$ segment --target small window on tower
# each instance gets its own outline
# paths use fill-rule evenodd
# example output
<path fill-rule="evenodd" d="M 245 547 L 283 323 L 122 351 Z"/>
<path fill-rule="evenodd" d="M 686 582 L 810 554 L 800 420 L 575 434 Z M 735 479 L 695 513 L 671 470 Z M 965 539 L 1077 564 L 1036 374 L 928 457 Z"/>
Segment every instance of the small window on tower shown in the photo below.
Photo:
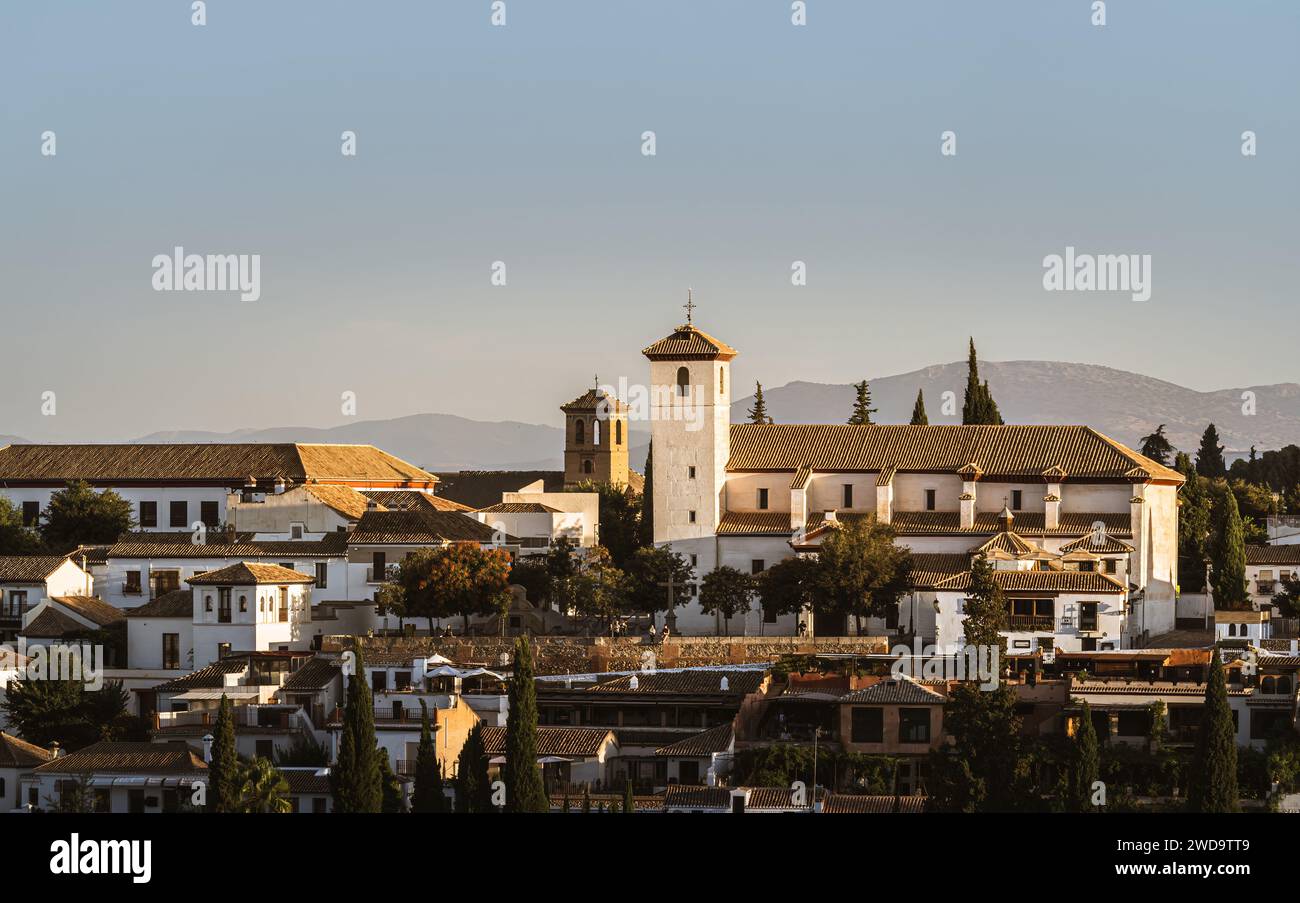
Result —
<path fill-rule="evenodd" d="M 688 478 L 692 480 L 696 478 L 696 466 L 688 466 Z"/>
<path fill-rule="evenodd" d="M 592 425 L 592 444 L 599 447 L 601 437 L 600 420 L 594 419 Z"/>
<path fill-rule="evenodd" d="M 688 368 L 683 366 L 678 368 L 676 379 L 676 390 L 679 397 L 686 397 L 689 393 L 690 377 Z"/>
<path fill-rule="evenodd" d="M 851 509 L 853 506 L 853 484 L 843 484 L 843 503 L 842 507 Z"/>
<path fill-rule="evenodd" d="M 925 489 L 926 501 L 926 510 L 931 511 L 936 510 L 936 489 Z"/>
<path fill-rule="evenodd" d="M 758 488 L 758 495 L 757 506 L 759 510 L 767 510 L 769 502 L 769 490 L 766 488 Z"/>
<path fill-rule="evenodd" d="M 689 517 L 689 522 L 693 524 L 696 523 L 697 518 L 697 514 L 695 510 L 690 510 L 688 515 Z"/>
<path fill-rule="evenodd" d="M 1011 492 L 1011 510 L 1018 511 L 1022 509 L 1023 491 L 1018 489 Z"/>
<path fill-rule="evenodd" d="M 593 471 L 593 462 L 589 459 L 583 461 L 583 466 L 582 464 L 584 474 L 591 474 Z"/>
<path fill-rule="evenodd" d="M 615 421 L 615 446 L 620 446 L 623 442 L 623 436 L 622 421 Z"/>
<path fill-rule="evenodd" d="M 574 438 L 575 444 L 585 444 L 585 422 L 580 419 L 575 420 L 574 433 Z"/>
<path fill-rule="evenodd" d="M 718 373 L 719 394 L 725 394 L 725 372 L 724 368 L 720 367 Z"/>

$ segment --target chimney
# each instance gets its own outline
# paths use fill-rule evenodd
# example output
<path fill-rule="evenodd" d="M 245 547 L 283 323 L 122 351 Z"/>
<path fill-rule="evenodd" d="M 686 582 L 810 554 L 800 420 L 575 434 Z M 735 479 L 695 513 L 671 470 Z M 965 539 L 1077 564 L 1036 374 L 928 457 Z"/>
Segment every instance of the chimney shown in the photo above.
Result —
<path fill-rule="evenodd" d="M 969 529 L 973 528 L 975 520 L 975 511 L 976 497 L 973 491 L 965 492 L 959 497 L 960 505 L 960 525 L 962 529 Z M 969 484 L 973 489 L 974 483 Z"/>
<path fill-rule="evenodd" d="M 52 754 L 54 759 L 58 759 L 63 755 L 63 751 L 59 742 L 57 740 L 52 742 L 49 749 Z"/>
<path fill-rule="evenodd" d="M 629 685 L 629 689 L 634 690 L 639 689 L 639 679 L 635 674 L 630 678 Z"/>
<path fill-rule="evenodd" d="M 210 764 L 211 762 L 211 757 L 212 745 L 214 741 L 214 737 L 211 733 L 207 733 L 202 737 L 203 749 L 203 758 L 204 762 Z"/>
<path fill-rule="evenodd" d="M 277 476 L 274 485 L 274 494 L 284 494 L 286 487 L 286 482 L 283 476 Z"/>
<path fill-rule="evenodd" d="M 827 523 L 838 523 L 837 511 L 834 509 L 829 509 L 824 514 L 824 521 Z"/>

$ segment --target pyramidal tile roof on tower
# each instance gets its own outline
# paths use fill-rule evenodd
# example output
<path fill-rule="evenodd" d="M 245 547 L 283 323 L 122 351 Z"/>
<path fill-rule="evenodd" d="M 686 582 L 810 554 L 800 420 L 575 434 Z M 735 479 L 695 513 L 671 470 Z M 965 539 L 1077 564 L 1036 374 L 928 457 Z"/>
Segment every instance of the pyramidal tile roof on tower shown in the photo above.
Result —
<path fill-rule="evenodd" d="M 695 327 L 688 323 L 680 326 L 671 334 L 645 348 L 642 353 L 651 360 L 729 360 L 739 354 L 734 348 Z"/>

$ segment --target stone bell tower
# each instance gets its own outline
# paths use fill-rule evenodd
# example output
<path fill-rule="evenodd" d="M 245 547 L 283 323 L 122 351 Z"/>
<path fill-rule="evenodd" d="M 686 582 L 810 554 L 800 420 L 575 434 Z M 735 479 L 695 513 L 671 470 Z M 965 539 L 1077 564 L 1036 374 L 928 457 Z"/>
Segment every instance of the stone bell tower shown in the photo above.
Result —
<path fill-rule="evenodd" d="M 629 480 L 627 407 L 619 399 L 594 387 L 561 408 L 565 415 L 564 483 L 567 488 L 586 482 L 626 486 Z"/>

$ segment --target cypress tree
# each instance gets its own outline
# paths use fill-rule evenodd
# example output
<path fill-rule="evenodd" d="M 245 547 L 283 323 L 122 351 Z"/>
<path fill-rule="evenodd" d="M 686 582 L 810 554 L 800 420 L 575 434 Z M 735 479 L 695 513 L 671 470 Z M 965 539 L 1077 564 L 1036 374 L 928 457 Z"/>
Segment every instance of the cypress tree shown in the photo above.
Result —
<path fill-rule="evenodd" d="M 756 382 L 756 388 L 753 405 L 748 412 L 749 422 L 757 424 L 770 424 L 774 421 L 768 414 L 762 388 L 761 383 Z"/>
<path fill-rule="evenodd" d="M 589 787 L 584 786 L 583 797 L 581 807 L 581 812 L 584 814 L 591 814 L 591 801 Z"/>
<path fill-rule="evenodd" d="M 1235 609 L 1246 607 L 1249 600 L 1246 588 L 1244 529 L 1234 493 L 1225 485 L 1221 485 L 1217 492 L 1212 511 L 1210 546 L 1210 557 L 1212 564 L 1212 582 L 1216 608 Z"/>
<path fill-rule="evenodd" d="M 623 812 L 631 814 L 635 812 L 635 804 L 632 783 L 630 779 L 625 782 L 622 807 Z"/>
<path fill-rule="evenodd" d="M 379 767 L 381 790 L 381 806 L 380 811 L 385 814 L 402 813 L 404 804 L 402 785 L 393 771 L 389 762 L 387 754 L 380 749 L 377 759 Z"/>
<path fill-rule="evenodd" d="M 232 706 L 228 697 L 223 692 L 213 733 L 214 735 L 209 766 L 209 808 L 216 812 L 237 812 L 239 799 L 239 764 L 236 748 Z"/>
<path fill-rule="evenodd" d="M 513 670 L 508 697 L 508 712 L 505 743 L 506 761 L 502 770 L 506 788 L 506 810 L 512 812 L 546 812 L 549 808 L 541 773 L 537 767 L 536 736 L 538 718 L 531 645 L 527 636 L 516 638 Z"/>
<path fill-rule="evenodd" d="M 987 380 L 981 383 L 979 378 L 978 363 L 975 346 L 972 337 L 969 345 L 968 368 L 968 377 L 963 406 L 963 425 L 1001 425 L 1003 421 L 995 401 L 992 397 Z"/>
<path fill-rule="evenodd" d="M 1085 701 L 1082 708 L 1080 726 L 1073 739 L 1069 778 L 1069 802 L 1072 810 L 1082 812 L 1092 811 L 1091 797 L 1093 783 L 1098 780 L 1099 766 L 1098 740 L 1092 721 L 1089 703 Z"/>
<path fill-rule="evenodd" d="M 648 446 L 644 469 L 644 480 L 641 513 L 639 524 L 639 534 L 642 546 L 653 546 L 654 534 L 653 495 L 653 463 L 652 458 L 653 448 L 652 441 Z"/>
<path fill-rule="evenodd" d="M 472 727 L 459 755 L 456 779 L 456 811 L 464 813 L 492 812 L 490 783 L 487 769 L 488 765 L 486 752 L 482 738 L 482 724 Z"/>
<path fill-rule="evenodd" d="M 421 699 L 422 718 L 421 733 L 416 756 L 412 811 L 419 813 L 446 812 L 446 798 L 444 792 L 440 764 L 437 759 L 435 745 L 427 708 L 423 699 Z"/>
<path fill-rule="evenodd" d="M 925 406 L 923 395 L 923 390 L 919 389 L 910 421 L 910 425 L 928 425 L 928 417 Z"/>
<path fill-rule="evenodd" d="M 1214 424 L 1210 422 L 1203 434 L 1196 458 L 1196 470 L 1200 475 L 1213 479 L 1226 477 L 1227 471 L 1223 455 L 1224 448 L 1219 442 L 1219 436 Z"/>
<path fill-rule="evenodd" d="M 1188 803 L 1191 812 L 1239 812 L 1236 733 L 1227 694 L 1225 674 L 1217 646 L 1213 653 L 1200 729 L 1191 771 Z"/>
<path fill-rule="evenodd" d="M 387 755 L 378 750 L 374 726 L 373 698 L 366 680 L 361 651 L 359 647 L 354 650 L 355 670 L 348 683 L 338 756 L 338 760 L 331 774 L 336 812 L 348 813 L 361 812 L 381 812 L 383 803 L 383 787 L 379 757 Z"/>
<path fill-rule="evenodd" d="M 864 380 L 854 385 L 856 395 L 852 413 L 847 423 L 853 425 L 869 425 L 873 423 L 870 415 L 878 411 L 872 405 L 871 393 L 868 381 Z"/>
<path fill-rule="evenodd" d="M 993 567 L 982 553 L 972 561 L 970 583 L 965 595 L 963 629 L 966 644 L 970 645 L 1000 648 L 1003 641 L 999 631 L 1006 629 L 1007 617 L 1007 606 L 1003 592 L 995 580 Z"/>

